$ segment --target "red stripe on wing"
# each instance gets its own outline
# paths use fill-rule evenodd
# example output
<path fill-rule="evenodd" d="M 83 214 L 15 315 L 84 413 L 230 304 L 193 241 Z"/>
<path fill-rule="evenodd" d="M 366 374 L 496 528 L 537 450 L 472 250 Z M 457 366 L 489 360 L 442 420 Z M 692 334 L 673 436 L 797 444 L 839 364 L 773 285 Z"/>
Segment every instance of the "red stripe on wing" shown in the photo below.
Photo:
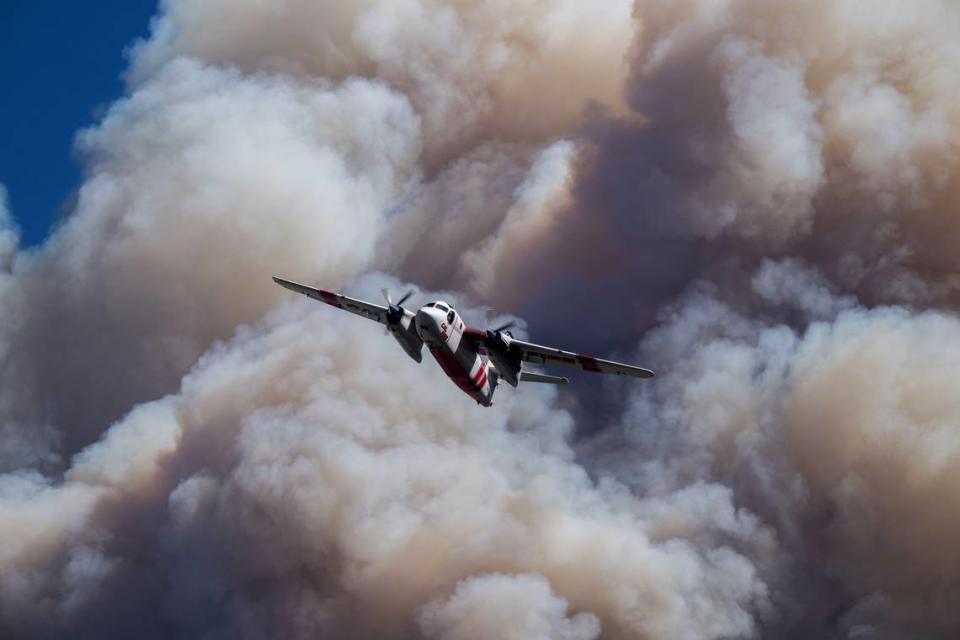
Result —
<path fill-rule="evenodd" d="M 331 292 L 323 290 L 319 290 L 319 294 L 322 300 L 327 304 L 335 306 L 339 306 L 339 301 L 337 295 Z"/>
<path fill-rule="evenodd" d="M 577 355 L 577 358 L 584 370 L 592 372 L 602 372 L 596 360 L 593 356 L 585 355 Z"/>

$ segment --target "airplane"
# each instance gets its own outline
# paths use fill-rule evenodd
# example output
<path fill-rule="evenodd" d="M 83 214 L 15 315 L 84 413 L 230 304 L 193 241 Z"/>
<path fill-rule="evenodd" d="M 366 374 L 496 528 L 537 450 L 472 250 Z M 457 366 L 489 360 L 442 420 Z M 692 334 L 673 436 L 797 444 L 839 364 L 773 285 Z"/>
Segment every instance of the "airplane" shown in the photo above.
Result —
<path fill-rule="evenodd" d="M 414 293 L 410 290 L 394 304 L 387 289 L 382 290 L 387 303 L 386 307 L 273 276 L 273 280 L 282 287 L 332 306 L 381 323 L 413 360 L 421 363 L 424 344 L 451 380 L 482 407 L 492 406 L 493 396 L 501 379 L 515 388 L 519 382 L 567 384 L 569 379 L 523 370 L 523 363 L 564 365 L 596 373 L 643 378 L 654 378 L 654 372 L 648 369 L 539 345 L 515 339 L 508 330 L 514 326 L 512 322 L 491 330 L 482 330 L 468 327 L 454 308 L 442 300 L 426 303 L 414 313 L 402 306 Z"/>

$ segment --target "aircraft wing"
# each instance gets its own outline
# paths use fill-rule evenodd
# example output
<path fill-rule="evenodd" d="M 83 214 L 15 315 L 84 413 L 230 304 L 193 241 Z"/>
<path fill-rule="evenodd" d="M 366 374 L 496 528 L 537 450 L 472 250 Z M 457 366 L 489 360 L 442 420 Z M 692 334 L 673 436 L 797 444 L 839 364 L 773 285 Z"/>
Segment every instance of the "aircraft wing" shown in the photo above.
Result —
<path fill-rule="evenodd" d="M 524 361 L 536 364 L 554 364 L 579 368 L 586 371 L 605 374 L 643 378 L 652 378 L 655 374 L 649 369 L 602 359 L 583 354 L 579 354 L 562 350 L 513 339 L 510 343 L 510 350 L 519 353 Z"/>
<path fill-rule="evenodd" d="M 273 277 L 274 281 L 285 288 L 330 305 L 387 325 L 387 308 L 382 306 L 362 301 L 329 291 L 318 289 L 277 277 Z"/>

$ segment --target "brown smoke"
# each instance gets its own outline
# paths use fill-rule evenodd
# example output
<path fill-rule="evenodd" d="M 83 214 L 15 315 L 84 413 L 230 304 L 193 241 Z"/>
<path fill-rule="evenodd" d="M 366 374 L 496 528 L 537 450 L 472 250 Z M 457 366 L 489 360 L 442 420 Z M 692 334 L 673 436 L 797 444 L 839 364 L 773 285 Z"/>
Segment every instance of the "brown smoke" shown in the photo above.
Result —
<path fill-rule="evenodd" d="M 595 4 L 566 0 L 240 1 L 166 0 L 149 38 L 132 49 L 128 95 L 77 140 L 88 170 L 73 213 L 41 249 L 21 251 L 0 197 L 0 636 L 270 637 L 587 639 L 955 637 L 960 627 L 954 603 L 960 593 L 960 417 L 958 300 L 960 11 L 949 1 L 636 0 Z M 569 389 L 501 389 L 493 409 L 480 410 L 427 362 L 417 368 L 376 326 L 287 294 L 269 281 L 275 272 L 370 298 L 417 283 L 416 303 L 442 294 L 482 324 L 482 304 L 522 316 L 535 340 L 646 363 L 662 374 L 649 385 L 577 377 Z"/>

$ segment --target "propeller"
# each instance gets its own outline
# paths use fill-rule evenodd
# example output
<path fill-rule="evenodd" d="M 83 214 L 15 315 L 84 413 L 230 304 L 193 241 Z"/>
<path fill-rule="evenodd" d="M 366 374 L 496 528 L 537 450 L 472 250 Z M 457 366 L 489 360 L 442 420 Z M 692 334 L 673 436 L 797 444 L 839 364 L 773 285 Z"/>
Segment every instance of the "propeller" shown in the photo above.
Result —
<path fill-rule="evenodd" d="M 515 321 L 511 321 L 493 330 L 494 333 L 499 333 L 513 328 L 517 325 Z"/>
<path fill-rule="evenodd" d="M 488 305 L 484 310 L 487 325 L 491 324 L 497 314 L 495 309 Z M 514 328 L 516 325 L 516 321 L 510 321 L 495 329 L 489 330 L 494 334 Z"/>
<path fill-rule="evenodd" d="M 387 318 L 390 325 L 395 325 L 399 324 L 404 315 L 404 310 L 402 306 L 415 292 L 411 289 L 406 293 L 395 303 L 394 303 L 388 290 L 383 287 L 382 292 L 388 304 Z M 386 327 L 386 333 L 389 333 L 389 327 Z"/>
<path fill-rule="evenodd" d="M 391 296 L 389 292 L 386 288 L 382 288 L 382 292 L 387 302 L 390 307 L 396 306 L 402 308 L 403 303 L 407 301 L 414 293 L 414 290 L 409 290 L 394 306 Z"/>

